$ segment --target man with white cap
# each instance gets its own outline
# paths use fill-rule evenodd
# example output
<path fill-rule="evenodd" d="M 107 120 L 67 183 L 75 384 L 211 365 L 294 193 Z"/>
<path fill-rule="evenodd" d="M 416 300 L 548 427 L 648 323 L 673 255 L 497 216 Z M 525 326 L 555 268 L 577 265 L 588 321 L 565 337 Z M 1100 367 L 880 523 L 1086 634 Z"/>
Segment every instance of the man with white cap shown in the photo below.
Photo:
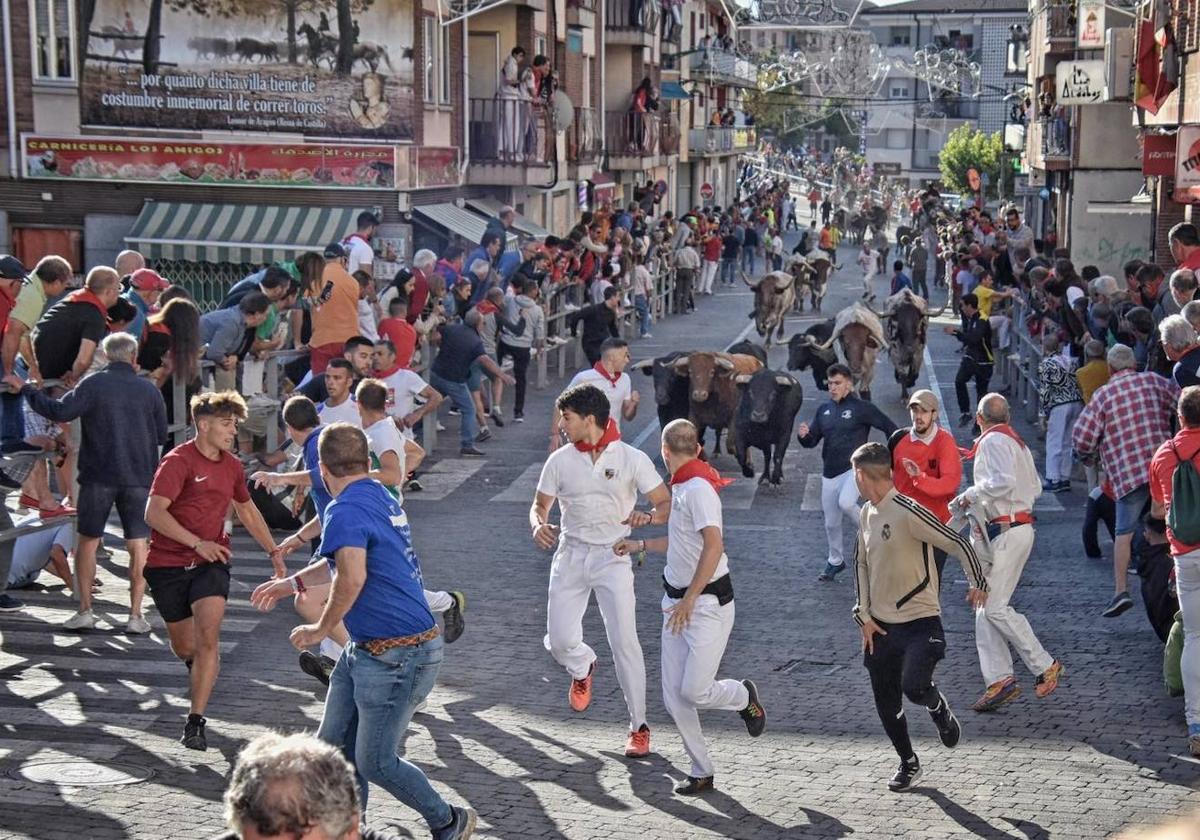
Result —
<path fill-rule="evenodd" d="M 931 512 L 945 525 L 950 519 L 949 503 L 957 493 L 962 479 L 962 464 L 957 444 L 952 434 L 938 425 L 939 403 L 937 396 L 931 390 L 919 389 L 911 395 L 908 404 L 912 426 L 895 431 L 888 440 L 893 460 L 894 484 L 899 493 L 914 500 Z M 933 553 L 940 587 L 942 573 L 947 554 L 935 545 Z"/>

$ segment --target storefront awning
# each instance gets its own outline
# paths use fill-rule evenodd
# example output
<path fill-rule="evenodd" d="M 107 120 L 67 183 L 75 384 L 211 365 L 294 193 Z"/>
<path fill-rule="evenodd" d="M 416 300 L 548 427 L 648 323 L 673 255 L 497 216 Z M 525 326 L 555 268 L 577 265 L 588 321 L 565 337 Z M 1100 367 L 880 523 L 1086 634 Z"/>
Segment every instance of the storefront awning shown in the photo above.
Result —
<path fill-rule="evenodd" d="M 1150 203 L 1146 202 L 1122 201 L 1089 201 L 1087 205 L 1087 213 L 1092 214 L 1133 215 L 1151 215 L 1152 207 Z"/>
<path fill-rule="evenodd" d="M 550 231 L 516 212 L 512 226 L 513 230 L 538 239 L 543 239 L 551 234 Z M 481 198 L 479 199 L 467 199 L 465 203 L 472 209 L 483 214 L 488 217 L 498 217 L 501 209 L 505 206 L 500 201 L 490 198 Z"/>
<path fill-rule="evenodd" d="M 413 206 L 413 212 L 435 225 L 443 228 L 460 237 L 472 245 L 480 243 L 486 230 L 487 220 L 476 214 L 449 202 Z M 515 248 L 517 236 L 510 231 L 506 248 Z"/>
<path fill-rule="evenodd" d="M 683 87 L 680 83 L 667 81 L 661 84 L 660 91 L 660 99 L 667 100 L 690 100 L 691 96 Z"/>
<path fill-rule="evenodd" d="M 300 252 L 311 250 L 319 252 L 329 243 L 339 241 L 354 231 L 357 215 L 368 208 L 289 207 L 264 205 L 197 204 L 147 200 L 125 241 L 148 259 L 214 263 L 263 264 L 295 258 Z"/>

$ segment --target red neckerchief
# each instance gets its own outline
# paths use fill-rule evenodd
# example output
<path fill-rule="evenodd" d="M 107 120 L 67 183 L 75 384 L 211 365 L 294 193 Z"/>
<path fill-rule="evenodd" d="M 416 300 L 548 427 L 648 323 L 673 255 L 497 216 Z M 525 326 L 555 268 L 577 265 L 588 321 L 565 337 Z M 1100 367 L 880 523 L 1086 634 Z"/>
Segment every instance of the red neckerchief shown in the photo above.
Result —
<path fill-rule="evenodd" d="M 95 306 L 108 322 L 108 312 L 102 301 L 90 290 L 86 288 L 81 288 L 71 293 L 67 298 L 68 302 L 89 304 Z"/>
<path fill-rule="evenodd" d="M 388 370 L 377 370 L 375 373 L 375 377 L 381 379 L 386 379 L 400 370 L 405 366 L 398 363 Z"/>
<path fill-rule="evenodd" d="M 480 315 L 485 316 L 499 311 L 497 306 L 489 301 L 485 300 L 480 302 L 475 306 Z"/>
<path fill-rule="evenodd" d="M 589 453 L 601 450 L 620 439 L 620 433 L 614 420 L 609 418 L 606 428 L 600 439 L 594 444 L 588 443 L 584 441 L 575 442 L 574 445 L 577 450 L 584 453 Z"/>
<path fill-rule="evenodd" d="M 980 436 L 976 439 L 970 449 L 960 448 L 960 454 L 967 460 L 973 459 L 983 438 L 990 433 L 997 432 L 1009 437 L 1018 443 L 1024 449 L 1028 448 L 1024 441 L 1010 425 L 1006 424 L 997 424 L 982 432 Z"/>
<path fill-rule="evenodd" d="M 733 483 L 733 479 L 724 478 L 710 465 L 696 458 L 679 467 L 672 475 L 669 483 L 673 486 L 680 484 L 697 477 L 704 479 L 718 492 L 724 487 Z"/>
<path fill-rule="evenodd" d="M 370 245 L 369 241 L 357 233 L 354 233 L 347 237 L 346 242 L 349 242 L 350 240 L 357 239 L 361 241 L 365 244 Z"/>
<path fill-rule="evenodd" d="M 597 362 L 592 368 L 614 387 L 617 385 L 621 375 L 620 373 L 610 374 L 606 368 L 604 368 L 601 362 Z"/>
<path fill-rule="evenodd" d="M 171 332 L 168 326 L 162 322 L 147 322 L 147 334 L 162 334 L 170 336 Z"/>

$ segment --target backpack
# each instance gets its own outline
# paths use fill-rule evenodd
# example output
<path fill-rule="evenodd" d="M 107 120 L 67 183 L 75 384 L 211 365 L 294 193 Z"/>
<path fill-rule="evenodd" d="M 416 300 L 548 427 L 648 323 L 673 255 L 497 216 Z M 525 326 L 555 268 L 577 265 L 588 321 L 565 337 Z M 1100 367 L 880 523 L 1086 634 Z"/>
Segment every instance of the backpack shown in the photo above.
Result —
<path fill-rule="evenodd" d="M 1200 543 L 1200 476 L 1191 460 L 1186 461 L 1180 458 L 1173 440 L 1170 446 L 1177 459 L 1177 465 L 1172 478 L 1172 497 L 1166 519 L 1167 525 L 1177 541 L 1190 545 Z M 1192 459 L 1196 456 L 1199 452 L 1193 454 Z"/>

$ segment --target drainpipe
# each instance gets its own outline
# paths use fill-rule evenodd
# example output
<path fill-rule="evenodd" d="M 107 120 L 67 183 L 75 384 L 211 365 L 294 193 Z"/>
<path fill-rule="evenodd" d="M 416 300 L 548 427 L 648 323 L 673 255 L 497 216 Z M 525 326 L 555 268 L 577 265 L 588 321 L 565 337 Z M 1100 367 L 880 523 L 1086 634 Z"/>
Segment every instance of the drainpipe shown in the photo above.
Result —
<path fill-rule="evenodd" d="M 5 66 L 5 87 L 7 104 L 8 152 L 9 176 L 14 180 L 18 178 L 19 172 L 18 162 L 20 153 L 18 146 L 15 100 L 14 75 L 12 53 L 12 33 L 11 16 L 9 0 L 0 0 L 2 8 Z"/>
<path fill-rule="evenodd" d="M 602 163 L 607 161 L 606 107 L 606 101 L 604 97 L 603 81 L 605 77 L 606 57 L 606 42 L 602 34 L 599 46 L 599 78 L 601 82 L 601 89 L 593 92 L 599 100 L 599 121 L 602 144 L 606 152 L 601 158 Z M 606 5 L 609 0 L 599 0 L 597 26 L 603 34 L 606 29 Z"/>
<path fill-rule="evenodd" d="M 469 53 L 469 20 L 465 17 L 461 20 L 462 32 L 462 54 L 463 98 L 463 118 L 462 122 L 463 130 L 462 140 L 463 158 L 460 170 L 460 187 L 465 186 L 470 160 L 470 124 L 469 69 L 468 65 Z"/>

